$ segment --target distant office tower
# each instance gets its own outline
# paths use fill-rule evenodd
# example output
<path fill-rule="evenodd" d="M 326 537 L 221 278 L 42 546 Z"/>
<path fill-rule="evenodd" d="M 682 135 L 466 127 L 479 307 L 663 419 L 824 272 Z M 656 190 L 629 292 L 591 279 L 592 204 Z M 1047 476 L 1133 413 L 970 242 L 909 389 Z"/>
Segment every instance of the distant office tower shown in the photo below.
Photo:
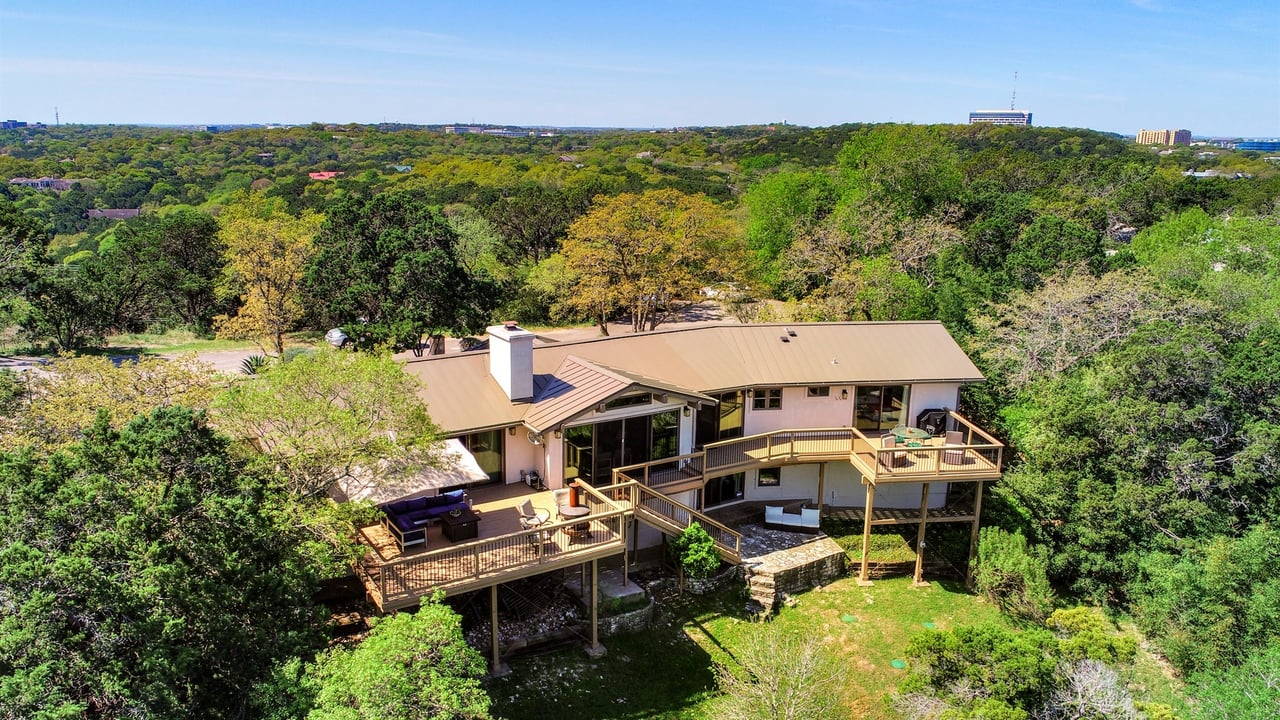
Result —
<path fill-rule="evenodd" d="M 1145 130 L 1138 132 L 1136 140 L 1138 144 L 1155 145 L 1180 145 L 1189 146 L 1191 142 L 1191 132 L 1185 129 Z"/>
<path fill-rule="evenodd" d="M 1032 126 L 1032 112 L 1009 110 L 980 110 L 969 113 L 969 124 L 978 124 L 1017 125 Z"/>
<path fill-rule="evenodd" d="M 1280 152 L 1280 141 L 1273 139 L 1271 140 L 1249 140 L 1236 142 L 1234 146 L 1235 150 L 1248 150 L 1268 152 Z"/>

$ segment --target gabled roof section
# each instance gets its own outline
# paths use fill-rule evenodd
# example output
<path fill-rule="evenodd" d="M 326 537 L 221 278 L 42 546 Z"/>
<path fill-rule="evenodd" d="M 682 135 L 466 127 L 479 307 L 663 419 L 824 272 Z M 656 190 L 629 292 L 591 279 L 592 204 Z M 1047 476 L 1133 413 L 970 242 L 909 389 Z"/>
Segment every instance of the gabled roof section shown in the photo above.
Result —
<path fill-rule="evenodd" d="M 709 393 L 754 386 L 781 386 L 977 382 L 984 378 L 939 321 L 919 322 L 873 322 L 700 325 L 677 329 L 570 342 L 548 343 L 535 341 L 533 352 L 535 404 L 511 402 L 488 373 L 488 352 L 474 352 L 409 361 L 404 368 L 423 382 L 422 396 L 433 419 L 449 435 L 512 425 L 523 421 L 540 430 L 556 418 L 567 418 L 630 386 L 642 386 L 676 394 Z M 582 375 L 567 377 L 571 370 Z"/>
<path fill-rule="evenodd" d="M 640 375 L 610 368 L 573 355 L 567 355 L 552 374 L 535 375 L 534 382 L 535 397 L 532 405 L 528 407 L 523 419 L 525 424 L 537 431 L 545 431 L 621 393 L 634 388 L 643 388 L 713 402 L 713 399 L 699 393 Z"/>

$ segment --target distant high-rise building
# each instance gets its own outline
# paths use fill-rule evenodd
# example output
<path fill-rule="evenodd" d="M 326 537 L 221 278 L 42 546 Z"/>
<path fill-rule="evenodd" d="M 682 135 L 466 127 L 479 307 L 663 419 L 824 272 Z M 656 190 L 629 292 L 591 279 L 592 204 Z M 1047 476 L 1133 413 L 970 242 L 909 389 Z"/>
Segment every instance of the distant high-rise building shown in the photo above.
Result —
<path fill-rule="evenodd" d="M 1236 142 L 1233 147 L 1237 150 L 1247 150 L 1267 152 L 1280 152 L 1280 140 L 1272 139 L 1270 140 L 1248 140 Z"/>
<path fill-rule="evenodd" d="M 1150 145 L 1180 145 L 1189 146 L 1191 142 L 1191 131 L 1184 129 L 1177 129 L 1149 130 L 1143 129 L 1137 134 L 1136 143 Z"/>
<path fill-rule="evenodd" d="M 1032 112 L 1009 110 L 980 110 L 969 113 L 969 124 L 1017 125 L 1028 126 L 1032 125 Z"/>

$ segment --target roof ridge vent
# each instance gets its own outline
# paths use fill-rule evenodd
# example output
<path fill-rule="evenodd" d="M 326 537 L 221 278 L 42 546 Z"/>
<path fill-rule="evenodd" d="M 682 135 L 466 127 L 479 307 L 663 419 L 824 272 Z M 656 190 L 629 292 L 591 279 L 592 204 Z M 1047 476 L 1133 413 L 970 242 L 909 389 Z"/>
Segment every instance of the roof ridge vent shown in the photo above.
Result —
<path fill-rule="evenodd" d="M 786 327 L 786 332 L 789 337 L 797 337 L 797 335 L 796 331 L 789 327 L 787 329 Z"/>
<path fill-rule="evenodd" d="M 779 338 L 781 342 L 785 343 L 789 343 L 790 341 L 789 337 L 786 335 L 781 335 Z"/>

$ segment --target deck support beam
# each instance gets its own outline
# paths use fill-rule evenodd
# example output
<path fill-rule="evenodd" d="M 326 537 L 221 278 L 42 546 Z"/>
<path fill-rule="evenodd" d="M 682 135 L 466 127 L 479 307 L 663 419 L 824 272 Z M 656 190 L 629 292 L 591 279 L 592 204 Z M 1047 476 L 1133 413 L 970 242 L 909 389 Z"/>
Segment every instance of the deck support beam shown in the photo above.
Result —
<path fill-rule="evenodd" d="M 492 666 L 491 673 L 493 677 L 501 677 L 511 673 L 510 667 L 503 663 L 501 658 L 498 613 L 498 584 L 493 584 L 490 588 L 492 659 Z"/>
<path fill-rule="evenodd" d="M 915 569 L 913 583 L 915 587 L 926 586 L 930 583 L 922 580 L 923 558 L 925 546 L 925 535 L 927 520 L 930 483 L 924 482 L 922 486 L 920 513 L 917 540 Z"/>
<path fill-rule="evenodd" d="M 823 500 L 825 489 L 825 472 L 827 465 L 826 461 L 818 464 L 818 479 L 817 502 L 817 508 L 820 515 L 823 505 Z"/>
<path fill-rule="evenodd" d="M 978 481 L 976 485 L 973 517 L 967 564 L 967 585 L 971 590 L 974 585 L 974 559 L 977 552 L 979 540 L 979 529 L 983 490 L 985 485 L 984 481 Z"/>
<path fill-rule="evenodd" d="M 874 483 L 863 480 L 866 485 L 864 512 L 864 529 L 861 556 L 861 567 L 857 584 L 864 587 L 873 585 L 868 576 L 868 566 L 869 544 L 871 531 L 875 488 Z"/>
<path fill-rule="evenodd" d="M 598 630 L 599 630 L 598 621 L 599 588 L 598 583 L 598 560 L 594 559 L 591 562 L 591 599 L 590 603 L 591 615 L 591 644 L 586 653 L 593 658 L 598 658 L 606 655 L 606 648 L 599 643 Z"/>

